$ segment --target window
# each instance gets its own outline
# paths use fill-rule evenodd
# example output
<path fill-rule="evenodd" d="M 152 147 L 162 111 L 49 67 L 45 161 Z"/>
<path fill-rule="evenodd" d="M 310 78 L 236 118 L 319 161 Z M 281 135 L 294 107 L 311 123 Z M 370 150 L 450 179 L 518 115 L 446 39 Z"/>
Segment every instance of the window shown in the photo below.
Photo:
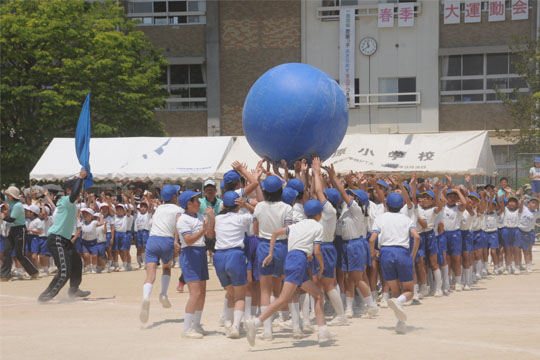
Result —
<path fill-rule="evenodd" d="M 407 95 L 397 95 L 397 93 L 412 93 L 416 92 L 416 77 L 408 77 L 406 78 L 379 78 L 379 88 L 378 92 L 382 94 L 396 94 L 389 96 L 380 96 L 379 102 L 407 102 L 416 100 L 416 95 L 411 94 Z"/>
<path fill-rule="evenodd" d="M 176 0 L 160 1 L 142 1 L 132 0 L 128 2 L 128 16 L 133 20 L 138 21 L 139 25 L 177 25 L 206 24 L 206 0 L 190 1 L 180 1 Z"/>
<path fill-rule="evenodd" d="M 440 98 L 440 103 L 489 102 L 500 101 L 497 89 L 511 98 L 515 98 L 514 89 L 518 89 L 519 93 L 524 95 L 529 92 L 528 86 L 522 78 L 517 75 L 513 64 L 517 59 L 517 55 L 506 53 L 496 53 L 492 54 L 454 55 L 441 57 Z"/>
<path fill-rule="evenodd" d="M 165 110 L 201 110 L 206 109 L 206 76 L 205 67 L 201 64 L 183 64 L 179 65 L 168 65 L 162 74 L 162 79 L 168 92 L 171 96 L 166 101 L 167 105 Z"/>

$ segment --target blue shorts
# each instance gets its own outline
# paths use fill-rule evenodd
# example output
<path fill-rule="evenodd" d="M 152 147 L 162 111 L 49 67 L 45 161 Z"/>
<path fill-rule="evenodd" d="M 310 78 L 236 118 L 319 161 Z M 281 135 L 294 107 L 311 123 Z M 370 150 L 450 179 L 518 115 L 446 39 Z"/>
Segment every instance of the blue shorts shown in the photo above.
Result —
<path fill-rule="evenodd" d="M 180 257 L 180 266 L 186 283 L 193 281 L 202 281 L 209 280 L 208 265 L 207 261 L 206 248 L 205 246 L 202 247 L 188 246 L 183 248 Z"/>
<path fill-rule="evenodd" d="M 324 242 L 320 244 L 321 246 L 321 254 L 323 259 L 324 267 L 322 277 L 334 279 L 335 275 L 335 271 L 337 260 L 337 252 L 335 248 L 333 243 L 328 242 Z M 312 267 L 312 275 L 318 275 L 320 266 L 318 261 L 314 255 L 311 267 Z"/>
<path fill-rule="evenodd" d="M 365 238 L 364 238 L 362 242 L 364 246 L 366 254 L 366 267 L 371 267 L 372 265 L 372 259 L 370 246 L 369 241 L 369 237 Z"/>
<path fill-rule="evenodd" d="M 97 255 L 98 251 L 97 246 L 97 240 L 83 240 L 82 245 L 82 249 L 83 253 L 88 253 L 92 255 Z"/>
<path fill-rule="evenodd" d="M 173 260 L 174 254 L 174 238 L 170 237 L 150 236 L 147 242 L 145 253 L 146 261 L 148 263 L 154 263 L 159 264 L 161 259 L 163 264 L 167 264 Z"/>
<path fill-rule="evenodd" d="M 444 233 L 446 241 L 447 251 L 448 254 L 452 256 L 453 255 L 461 255 L 462 253 L 462 245 L 461 230 L 456 230 L 452 231 L 445 231 Z"/>
<path fill-rule="evenodd" d="M 464 230 L 461 231 L 462 237 L 462 248 L 463 252 L 467 252 L 472 253 L 474 249 L 474 237 L 473 232 L 472 232 L 468 230 L 462 231 Z"/>
<path fill-rule="evenodd" d="M 342 270 L 346 272 L 359 271 L 364 271 L 368 260 L 368 254 L 365 249 L 366 249 L 364 244 L 365 240 L 362 238 L 358 239 L 348 240 L 343 240 L 342 249 Z"/>
<path fill-rule="evenodd" d="M 517 240 L 516 241 L 521 249 L 526 250 L 530 249 L 534 244 L 535 240 L 535 236 L 534 231 L 526 232 L 519 230 L 516 235 Z"/>
<path fill-rule="evenodd" d="M 39 251 L 39 239 L 37 235 L 33 234 L 27 234 L 26 241 L 26 252 L 29 253 L 38 253 Z"/>
<path fill-rule="evenodd" d="M 74 246 L 78 253 L 81 254 L 82 252 L 82 236 L 80 235 L 75 241 Z"/>
<path fill-rule="evenodd" d="M 4 249 L 5 239 L 6 241 L 5 237 L 1 236 L 0 237 L 0 253 L 3 253 L 4 251 Z"/>
<path fill-rule="evenodd" d="M 39 248 L 38 252 L 40 255 L 44 255 L 51 256 L 51 254 L 47 246 L 47 237 L 38 237 Z"/>
<path fill-rule="evenodd" d="M 138 230 L 136 234 L 136 247 L 146 247 L 149 235 L 149 231 L 147 230 Z"/>
<path fill-rule="evenodd" d="M 504 247 L 520 247 L 520 244 L 518 240 L 517 241 L 518 234 L 520 230 L 517 228 L 506 228 L 506 227 L 502 229 L 502 231 L 503 243 Z"/>
<path fill-rule="evenodd" d="M 214 265 L 219 281 L 224 288 L 230 285 L 235 286 L 242 286 L 247 284 L 247 259 L 244 250 L 240 248 L 230 248 L 232 249 L 216 250 L 213 257 Z"/>
<path fill-rule="evenodd" d="M 433 255 L 437 255 L 439 252 L 437 238 L 434 231 L 432 229 L 431 231 L 425 232 L 420 233 L 420 236 L 423 241 L 425 245 L 425 252 L 427 256 Z"/>
<path fill-rule="evenodd" d="M 383 278 L 386 281 L 390 281 L 398 279 L 401 282 L 406 282 L 413 281 L 413 262 L 409 250 L 403 247 L 391 246 L 382 246 L 380 253 L 380 262 L 382 270 Z"/>
<path fill-rule="evenodd" d="M 129 250 L 131 246 L 131 237 L 129 233 L 127 232 L 116 232 L 115 235 L 115 242 L 113 248 L 113 249 L 118 250 Z"/>
<path fill-rule="evenodd" d="M 445 234 L 443 233 L 444 234 L 440 234 L 436 235 L 436 239 L 438 244 L 438 264 L 441 265 L 443 264 L 445 259 L 444 258 L 445 253 L 447 250 L 447 246 Z"/>
<path fill-rule="evenodd" d="M 342 255 L 343 251 L 342 246 L 343 241 L 341 236 L 335 236 L 333 243 L 336 250 L 337 256 L 336 267 L 337 269 L 341 269 L 342 265 Z"/>
<path fill-rule="evenodd" d="M 415 263 L 419 263 L 420 262 L 420 258 L 425 258 L 426 253 L 425 246 L 425 241 L 420 235 L 420 241 L 419 245 L 415 259 Z M 414 237 L 410 235 L 409 240 L 409 249 L 411 256 L 412 254 L 414 243 Z"/>
<path fill-rule="evenodd" d="M 109 232 L 107 233 L 106 234 L 106 239 L 105 246 L 107 247 L 111 247 L 111 242 L 112 234 L 113 233 Z"/>
<path fill-rule="evenodd" d="M 489 248 L 496 249 L 500 248 L 499 247 L 499 245 L 498 232 L 496 231 L 494 232 L 485 232 L 484 236 L 487 241 L 488 245 L 489 243 Z"/>
<path fill-rule="evenodd" d="M 100 243 L 97 243 L 97 247 L 96 245 L 97 250 L 97 254 L 99 258 L 103 258 L 105 257 L 106 249 L 106 243 L 104 242 Z"/>
<path fill-rule="evenodd" d="M 485 247 L 484 244 L 484 232 L 480 230 L 478 231 L 474 231 L 473 234 L 473 246 L 474 250 L 477 250 L 482 249 L 486 247 L 487 249 L 487 244 Z"/>
<path fill-rule="evenodd" d="M 247 270 L 252 270 L 252 281 L 259 281 L 259 275 L 256 256 L 257 252 L 257 248 L 259 243 L 259 238 L 253 235 L 251 236 L 245 235 L 244 240 L 244 250 L 247 260 Z"/>
<path fill-rule="evenodd" d="M 307 269 L 307 257 L 305 253 L 299 250 L 293 250 L 287 253 L 285 260 L 284 268 L 285 274 L 285 282 L 293 283 L 301 287 L 303 283 L 309 280 Z"/>
<path fill-rule="evenodd" d="M 532 191 L 533 195 L 535 193 L 540 193 L 540 180 L 532 180 L 531 183 Z"/>
<path fill-rule="evenodd" d="M 257 248 L 257 264 L 259 275 L 268 276 L 280 277 L 284 275 L 284 264 L 288 249 L 286 240 L 280 240 L 276 241 L 274 248 L 273 258 L 270 264 L 262 268 L 262 263 L 269 253 L 270 245 L 270 241 L 263 238 L 259 238 L 259 244 Z"/>

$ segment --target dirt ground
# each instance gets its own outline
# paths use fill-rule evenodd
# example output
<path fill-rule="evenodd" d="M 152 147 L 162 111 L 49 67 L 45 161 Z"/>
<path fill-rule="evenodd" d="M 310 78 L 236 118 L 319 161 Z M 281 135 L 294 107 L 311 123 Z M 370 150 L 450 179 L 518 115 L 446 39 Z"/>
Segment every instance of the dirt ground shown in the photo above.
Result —
<path fill-rule="evenodd" d="M 223 328 L 217 327 L 224 296 L 212 266 L 203 321 L 205 328 L 213 333 L 202 340 L 187 340 L 181 338 L 184 308 L 189 293 L 176 293 L 176 280 L 181 270 L 175 268 L 168 295 L 174 307 L 163 310 L 158 300 L 161 283 L 157 279 L 151 299 L 150 318 L 147 328 L 142 328 L 138 317 L 145 271 L 138 271 L 84 276 L 81 288 L 91 290 L 92 294 L 88 300 L 69 301 L 65 287 L 54 302 L 44 305 L 37 304 L 37 297 L 52 277 L 31 281 L 14 281 L 0 284 L 0 358 L 4 360 L 17 359 L 194 359 L 277 359 L 346 359 L 375 357 L 379 359 L 524 359 L 540 359 L 540 246 L 534 249 L 535 266 L 532 274 L 491 276 L 481 281 L 469 292 L 455 293 L 443 298 L 426 297 L 421 304 L 406 307 L 409 319 L 407 335 L 397 335 L 394 330 L 396 320 L 391 309 L 383 309 L 375 319 L 354 318 L 348 327 L 331 328 L 339 337 L 333 346 L 320 348 L 315 334 L 295 341 L 288 330 L 275 331 L 274 342 L 259 341 L 251 350 L 245 338 L 234 340 L 226 338 Z"/>

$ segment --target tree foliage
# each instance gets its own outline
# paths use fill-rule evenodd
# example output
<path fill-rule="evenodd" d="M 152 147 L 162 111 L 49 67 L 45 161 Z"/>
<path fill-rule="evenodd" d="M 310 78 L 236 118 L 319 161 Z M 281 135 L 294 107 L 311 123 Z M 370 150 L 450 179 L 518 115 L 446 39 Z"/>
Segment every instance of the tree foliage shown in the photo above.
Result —
<path fill-rule="evenodd" d="M 87 93 L 92 91 L 91 108 L 92 136 L 106 137 L 113 136 L 157 136 L 165 134 L 163 125 L 153 119 L 154 109 L 162 107 L 166 93 L 161 87 L 160 76 L 166 62 L 141 32 L 135 30 L 135 23 L 126 18 L 124 10 L 116 1 L 88 2 L 81 0 L 5 1 L 0 4 L 1 48 L 0 82 L 1 148 L 1 165 L 2 185 L 12 182 L 26 182 L 31 170 L 53 137 L 74 137 L 78 117 Z"/>
<path fill-rule="evenodd" d="M 511 46 L 511 51 L 518 55 L 518 60 L 513 63 L 517 73 L 524 79 L 528 86 L 532 95 L 528 94 L 521 97 L 516 88 L 512 96 L 503 96 L 499 91 L 499 95 L 503 98 L 504 103 L 510 110 L 513 122 L 513 129 L 519 129 L 519 133 L 512 133 L 511 129 L 507 129 L 501 134 L 505 137 L 516 144 L 516 153 L 536 153 L 540 151 L 540 75 L 538 66 L 540 59 L 540 41 L 532 41 L 526 38 L 517 38 L 513 46 Z M 521 44 L 527 44 L 525 47 Z"/>

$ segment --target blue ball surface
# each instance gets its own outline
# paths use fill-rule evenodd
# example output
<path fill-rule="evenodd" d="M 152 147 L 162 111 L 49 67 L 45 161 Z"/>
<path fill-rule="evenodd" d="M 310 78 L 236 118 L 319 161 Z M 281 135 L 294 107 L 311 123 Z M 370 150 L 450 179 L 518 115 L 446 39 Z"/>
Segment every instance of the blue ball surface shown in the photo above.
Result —
<path fill-rule="evenodd" d="M 298 63 L 286 63 L 273 68 L 264 73 L 252 86 L 245 100 L 243 111 L 243 128 L 247 141 L 255 152 L 262 157 L 267 156 L 273 161 L 284 159 L 290 164 L 297 160 L 304 158 L 310 159 L 313 153 L 317 153 L 323 162 L 335 152 L 342 141 L 348 127 L 348 106 L 345 95 L 337 83 L 329 75 L 310 65 Z"/>

